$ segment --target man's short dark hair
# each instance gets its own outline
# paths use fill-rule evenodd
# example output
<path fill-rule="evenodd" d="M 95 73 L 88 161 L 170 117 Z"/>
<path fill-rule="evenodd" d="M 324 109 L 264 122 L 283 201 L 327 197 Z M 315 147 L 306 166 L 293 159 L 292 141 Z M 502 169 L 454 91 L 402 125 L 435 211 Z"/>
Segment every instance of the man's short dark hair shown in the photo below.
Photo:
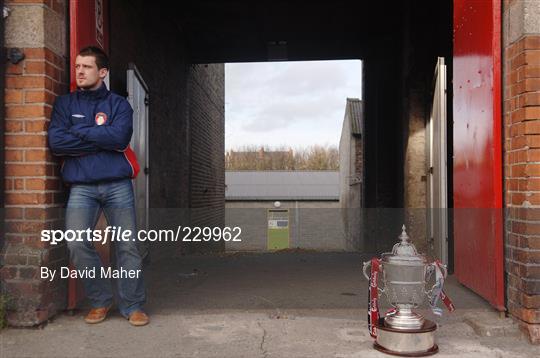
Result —
<path fill-rule="evenodd" d="M 109 67 L 109 59 L 106 53 L 100 48 L 96 46 L 87 46 L 79 51 L 79 55 L 84 57 L 89 56 L 93 56 L 95 59 L 98 69 L 106 68 L 108 71 Z"/>

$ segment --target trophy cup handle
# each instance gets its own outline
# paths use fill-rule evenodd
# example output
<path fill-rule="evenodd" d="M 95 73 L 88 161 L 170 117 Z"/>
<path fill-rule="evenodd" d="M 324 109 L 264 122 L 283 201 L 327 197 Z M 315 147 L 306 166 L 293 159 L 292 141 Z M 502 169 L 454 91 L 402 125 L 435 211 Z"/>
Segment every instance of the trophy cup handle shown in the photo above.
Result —
<path fill-rule="evenodd" d="M 443 274 L 443 278 L 446 279 L 448 274 L 446 265 L 442 264 L 440 265 L 439 266 Z"/>
<path fill-rule="evenodd" d="M 428 264 L 428 268 L 426 274 L 426 281 L 428 281 L 434 271 L 439 267 L 443 275 L 443 279 L 447 279 L 447 270 L 446 265 L 441 264 L 439 265 L 435 262 Z M 431 300 L 433 291 L 437 286 L 437 281 L 436 281 L 429 291 L 425 291 L 425 293 L 429 300 Z"/>
<path fill-rule="evenodd" d="M 367 274 L 366 269 L 371 266 L 371 261 L 367 261 L 363 263 L 363 274 L 368 281 L 370 280 L 370 276 L 371 275 Z"/>
<path fill-rule="evenodd" d="M 367 273 L 368 266 L 369 267 L 371 267 L 371 261 L 368 261 L 363 263 L 363 274 L 368 281 L 370 281 L 370 277 L 371 275 Z M 385 289 L 381 289 L 380 287 L 377 287 L 377 290 L 379 294 L 381 294 L 385 292 Z"/>

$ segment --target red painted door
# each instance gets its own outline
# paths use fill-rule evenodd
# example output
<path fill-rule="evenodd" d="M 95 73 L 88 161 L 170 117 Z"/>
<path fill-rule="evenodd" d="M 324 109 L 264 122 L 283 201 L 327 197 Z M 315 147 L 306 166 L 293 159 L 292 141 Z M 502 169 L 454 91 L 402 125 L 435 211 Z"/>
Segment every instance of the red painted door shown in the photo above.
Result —
<path fill-rule="evenodd" d="M 109 39 L 108 8 L 108 0 L 70 0 L 70 60 L 71 70 L 73 71 L 76 57 L 79 50 L 89 45 L 98 46 L 105 50 L 109 54 Z M 71 76 L 70 86 L 72 90 L 76 89 L 75 77 Z"/>
<path fill-rule="evenodd" d="M 459 281 L 486 299 L 498 310 L 504 310 L 503 220 L 502 161 L 501 76 L 501 0 L 454 0 L 453 107 L 454 128 L 453 145 L 454 158 L 453 162 L 454 226 L 455 273 Z"/>
<path fill-rule="evenodd" d="M 75 58 L 80 50 L 85 47 L 91 45 L 100 47 L 108 53 L 108 37 L 109 28 L 107 18 L 108 0 L 70 0 L 70 64 L 71 76 L 70 87 L 71 91 L 76 90 L 76 83 L 74 73 Z M 74 309 L 79 301 L 84 297 L 82 286 L 76 279 L 70 278 L 68 282 L 68 309 Z M 110 263 L 110 244 L 102 245 L 99 243 L 95 246 L 105 266 Z M 107 225 L 102 215 L 98 223 L 97 228 L 102 229 Z"/>

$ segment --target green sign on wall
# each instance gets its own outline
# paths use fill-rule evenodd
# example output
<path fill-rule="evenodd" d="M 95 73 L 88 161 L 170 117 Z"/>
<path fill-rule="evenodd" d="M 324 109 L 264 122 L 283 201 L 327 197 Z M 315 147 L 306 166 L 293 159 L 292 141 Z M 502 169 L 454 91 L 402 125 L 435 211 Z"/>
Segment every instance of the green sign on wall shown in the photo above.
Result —
<path fill-rule="evenodd" d="M 289 248 L 289 209 L 268 209 L 267 216 L 267 220 L 268 224 L 267 229 L 267 246 L 268 250 L 277 250 Z"/>

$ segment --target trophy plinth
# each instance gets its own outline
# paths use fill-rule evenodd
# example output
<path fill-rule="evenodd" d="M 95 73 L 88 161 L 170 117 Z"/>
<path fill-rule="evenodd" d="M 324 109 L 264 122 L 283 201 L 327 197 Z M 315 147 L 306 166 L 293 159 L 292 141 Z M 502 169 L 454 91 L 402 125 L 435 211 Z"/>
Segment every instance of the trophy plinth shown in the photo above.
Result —
<path fill-rule="evenodd" d="M 393 355 L 411 357 L 419 357 L 432 355 L 438 352 L 438 347 L 435 342 L 435 336 L 436 324 L 432 321 L 425 319 L 421 328 L 417 329 L 410 329 L 406 330 L 390 328 L 386 326 L 382 318 L 378 330 L 377 339 L 374 344 L 374 348 L 381 352 Z"/>

